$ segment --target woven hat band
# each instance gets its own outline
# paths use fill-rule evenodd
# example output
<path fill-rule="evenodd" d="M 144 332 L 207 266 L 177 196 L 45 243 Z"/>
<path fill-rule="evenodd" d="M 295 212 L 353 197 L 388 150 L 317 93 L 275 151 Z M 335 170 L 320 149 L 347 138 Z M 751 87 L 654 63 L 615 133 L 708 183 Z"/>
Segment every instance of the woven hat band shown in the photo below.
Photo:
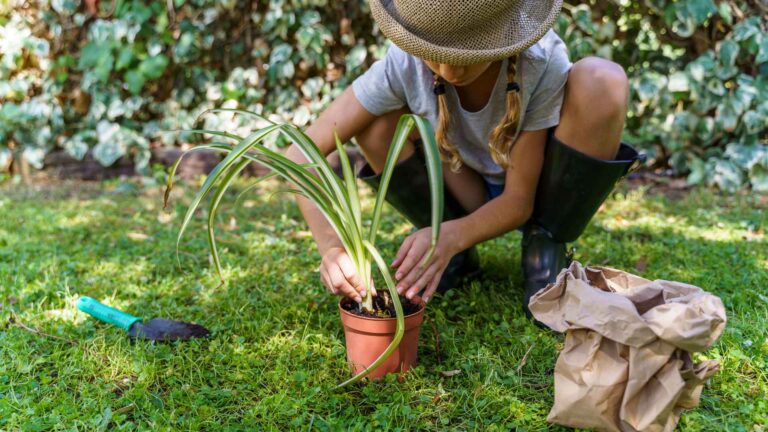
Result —
<path fill-rule="evenodd" d="M 458 0 L 425 0 L 421 1 L 403 0 L 394 0 L 394 11 L 398 11 L 401 18 L 403 26 L 414 33 L 426 36 L 437 33 L 448 33 L 461 34 L 469 32 L 478 25 L 486 24 L 501 16 L 507 16 L 517 1 L 500 2 L 493 0 L 475 0 L 473 6 L 474 13 L 470 16 L 461 12 L 466 8 L 466 2 Z"/>
<path fill-rule="evenodd" d="M 562 0 L 531 1 L 520 0 L 369 0 L 372 14 L 385 36 L 402 49 L 419 58 L 446 64 L 463 65 L 498 60 L 518 54 L 537 42 L 552 26 L 560 11 Z"/>

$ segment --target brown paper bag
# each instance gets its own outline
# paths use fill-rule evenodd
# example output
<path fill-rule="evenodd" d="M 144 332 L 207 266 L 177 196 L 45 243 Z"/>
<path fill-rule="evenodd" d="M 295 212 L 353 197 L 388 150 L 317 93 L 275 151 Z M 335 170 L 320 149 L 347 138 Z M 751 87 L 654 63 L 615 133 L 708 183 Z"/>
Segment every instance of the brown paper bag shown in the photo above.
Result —
<path fill-rule="evenodd" d="M 535 318 L 556 331 L 566 333 L 565 345 L 555 365 L 555 402 L 547 421 L 567 426 L 610 431 L 673 431 L 683 409 L 691 409 L 698 405 L 703 383 L 718 370 L 718 362 L 710 361 L 694 364 L 689 353 L 707 350 L 722 333 L 726 323 L 725 309 L 720 299 L 692 285 L 662 280 L 651 281 L 619 270 L 599 267 L 585 267 L 575 261 L 560 273 L 555 283 L 549 285 L 531 299 L 529 307 Z"/>

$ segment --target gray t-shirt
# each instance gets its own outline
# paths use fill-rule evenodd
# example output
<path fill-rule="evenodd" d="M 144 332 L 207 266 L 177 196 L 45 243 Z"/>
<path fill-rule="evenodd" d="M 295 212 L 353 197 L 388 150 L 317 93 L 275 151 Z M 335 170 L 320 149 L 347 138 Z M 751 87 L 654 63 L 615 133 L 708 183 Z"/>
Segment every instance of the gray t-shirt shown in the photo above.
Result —
<path fill-rule="evenodd" d="M 352 83 L 354 94 L 365 109 L 375 115 L 381 115 L 407 105 L 412 113 L 426 117 L 435 128 L 437 124 L 437 106 L 436 97 L 433 93 L 433 74 L 423 61 L 392 45 L 383 59 L 377 61 Z M 518 132 L 545 129 L 558 124 L 567 76 L 571 66 L 565 44 L 551 29 L 545 36 L 519 56 L 516 81 L 521 85 L 521 112 Z M 452 122 L 448 137 L 456 146 L 463 163 L 478 172 L 491 184 L 504 184 L 505 170 L 493 161 L 488 146 L 491 131 L 501 120 L 506 110 L 506 78 L 507 62 L 505 58 L 488 104 L 480 110 L 472 112 L 464 110 L 459 103 L 455 89 L 448 84 L 446 94 Z"/>

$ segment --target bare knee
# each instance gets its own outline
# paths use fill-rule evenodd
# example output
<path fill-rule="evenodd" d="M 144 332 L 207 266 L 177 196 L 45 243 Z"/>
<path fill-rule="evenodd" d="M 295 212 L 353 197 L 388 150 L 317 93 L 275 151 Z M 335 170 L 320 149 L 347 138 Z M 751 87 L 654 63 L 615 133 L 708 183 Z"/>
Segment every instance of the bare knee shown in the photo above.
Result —
<path fill-rule="evenodd" d="M 611 61 L 596 57 L 588 57 L 575 62 L 568 76 L 567 87 L 567 99 L 571 102 L 577 103 L 584 112 L 588 112 L 591 118 L 598 121 L 602 121 L 619 119 L 623 120 L 626 115 L 628 99 L 628 80 L 624 69 L 619 65 Z"/>
<path fill-rule="evenodd" d="M 387 147 L 399 118 L 403 114 L 400 109 L 379 116 L 371 122 L 369 126 L 362 131 L 355 137 L 361 147 L 365 150 L 377 150 L 377 148 L 382 146 Z"/>
<path fill-rule="evenodd" d="M 411 112 L 406 108 L 402 108 L 379 116 L 364 130 L 354 137 L 360 147 L 367 161 L 376 173 L 380 172 L 383 167 L 390 146 L 399 120 L 402 115 Z M 403 160 L 408 157 L 413 153 L 414 149 L 412 144 L 407 144 L 397 160 Z M 415 129 L 409 138 L 412 141 L 418 138 L 418 134 Z"/>
<path fill-rule="evenodd" d="M 566 88 L 566 92 L 559 125 L 555 132 L 555 136 L 570 146 L 592 157 L 609 160 L 614 157 L 618 149 L 626 115 L 628 98 L 628 80 L 622 67 L 613 62 L 595 57 L 589 57 L 576 62 L 569 73 Z"/>

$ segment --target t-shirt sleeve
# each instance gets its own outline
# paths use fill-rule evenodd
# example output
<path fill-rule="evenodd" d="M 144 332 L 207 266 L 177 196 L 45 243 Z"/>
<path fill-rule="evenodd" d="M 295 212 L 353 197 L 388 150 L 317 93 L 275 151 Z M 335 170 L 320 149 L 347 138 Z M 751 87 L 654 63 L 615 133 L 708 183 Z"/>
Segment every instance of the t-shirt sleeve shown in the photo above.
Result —
<path fill-rule="evenodd" d="M 377 116 L 402 108 L 407 102 L 402 78 L 410 64 L 405 53 L 392 44 L 383 59 L 374 62 L 368 70 L 354 80 L 352 84 L 353 91 L 356 97 L 366 110 Z"/>
<path fill-rule="evenodd" d="M 567 49 L 563 41 L 559 40 L 553 46 L 545 70 L 533 92 L 528 104 L 522 126 L 522 130 L 529 131 L 549 128 L 559 123 L 560 115 L 568 73 L 572 65 L 568 57 Z"/>

